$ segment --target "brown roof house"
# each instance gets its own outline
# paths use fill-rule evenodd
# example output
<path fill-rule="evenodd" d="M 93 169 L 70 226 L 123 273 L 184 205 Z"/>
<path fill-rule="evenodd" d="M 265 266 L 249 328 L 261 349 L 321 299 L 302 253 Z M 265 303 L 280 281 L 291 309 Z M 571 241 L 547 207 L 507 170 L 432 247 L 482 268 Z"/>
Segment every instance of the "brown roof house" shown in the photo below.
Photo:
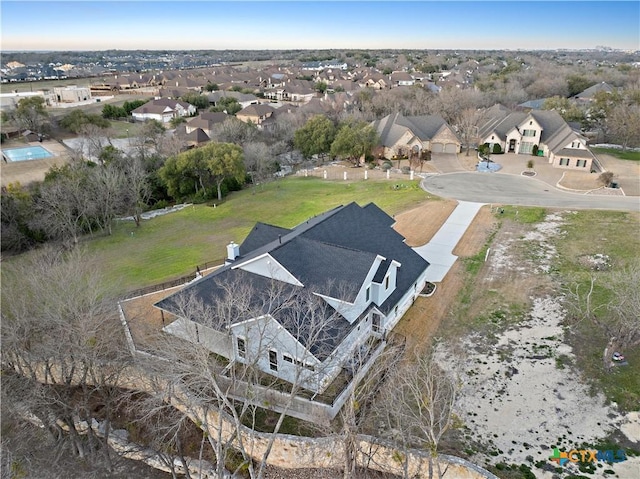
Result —
<path fill-rule="evenodd" d="M 389 159 L 398 155 L 421 154 L 423 150 L 429 150 L 435 153 L 460 153 L 461 142 L 455 132 L 440 115 L 430 115 L 406 117 L 399 113 L 395 113 L 373 122 L 372 125 L 378 133 L 383 150 L 383 156 Z"/>
<path fill-rule="evenodd" d="M 264 122 L 272 116 L 275 110 L 274 108 L 267 104 L 253 104 L 239 111 L 236 115 L 238 119 L 247 123 L 254 123 L 260 130 L 262 127 Z"/>

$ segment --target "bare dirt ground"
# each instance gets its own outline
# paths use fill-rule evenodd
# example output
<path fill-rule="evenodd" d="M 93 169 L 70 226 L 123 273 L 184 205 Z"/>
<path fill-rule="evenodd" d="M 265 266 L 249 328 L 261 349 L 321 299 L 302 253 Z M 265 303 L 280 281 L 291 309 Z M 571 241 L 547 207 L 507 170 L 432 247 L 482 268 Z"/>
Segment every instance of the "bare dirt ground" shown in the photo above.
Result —
<path fill-rule="evenodd" d="M 451 313 L 456 300 L 464 283 L 464 266 L 461 259 L 477 254 L 485 245 L 497 222 L 487 205 L 480 210 L 454 250 L 452 252 L 460 257 L 453 266 L 442 282 L 438 284 L 436 293 L 430 297 L 418 297 L 412 306 L 403 317 L 394 330 L 406 338 L 408 350 L 415 348 L 422 349 L 428 346 L 441 324 Z M 395 229 L 407 239 L 407 244 L 413 246 L 426 244 L 442 225 L 458 202 L 448 201 L 441 205 L 442 202 L 425 204 L 396 216 Z"/>
<path fill-rule="evenodd" d="M 640 162 L 627 160 L 622 160 L 606 154 L 598 154 L 598 159 L 605 169 L 614 173 L 614 181 L 618 181 L 620 186 L 624 191 L 627 196 L 640 196 Z"/>
<path fill-rule="evenodd" d="M 412 247 L 420 246 L 426 244 L 438 230 L 446 220 L 457 205 L 457 201 L 453 200 L 444 200 L 440 201 L 427 202 L 413 209 L 400 213 L 395 216 L 396 224 L 393 228 L 406 238 L 406 244 Z"/>
<path fill-rule="evenodd" d="M 623 431 L 630 441 L 640 443 L 640 424 L 634 415 L 623 416 L 615 408 L 605 405 L 604 395 L 591 391 L 589 384 L 570 366 L 575 356 L 564 338 L 565 330 L 562 324 L 565 315 L 560 294 L 552 286 L 549 276 L 556 253 L 552 238 L 562 238 L 564 227 L 573 212 L 549 212 L 542 222 L 531 225 L 505 221 L 493 240 L 487 262 L 480 269 L 474 283 L 482 286 L 471 291 L 469 305 L 457 324 L 444 320 L 438 333 L 459 339 L 460 361 L 456 364 L 449 355 L 442 365 L 458 368 L 463 386 L 457 405 L 457 412 L 467 428 L 465 436 L 473 439 L 469 448 L 477 451 L 472 461 L 481 465 L 485 463 L 529 464 L 537 477 L 552 478 L 552 473 L 533 466 L 536 461 L 549 468 L 552 447 L 580 448 L 582 443 L 592 444 L 614 431 Z M 640 464 L 637 457 L 610 467 L 622 478 L 636 477 Z M 579 472 L 575 466 L 565 465 L 562 476 Z M 600 468 L 593 477 L 606 477 Z"/>

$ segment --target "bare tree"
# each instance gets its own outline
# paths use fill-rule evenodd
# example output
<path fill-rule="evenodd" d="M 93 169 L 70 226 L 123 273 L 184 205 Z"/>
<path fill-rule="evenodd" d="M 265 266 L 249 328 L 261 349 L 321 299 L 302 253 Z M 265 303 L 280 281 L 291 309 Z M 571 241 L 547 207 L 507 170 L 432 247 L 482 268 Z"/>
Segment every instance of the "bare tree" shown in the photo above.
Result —
<path fill-rule="evenodd" d="M 77 164 L 52 179 L 44 182 L 40 190 L 40 195 L 36 198 L 34 223 L 41 227 L 50 237 L 69 242 L 73 245 L 77 245 L 79 237 L 86 229 L 90 229 L 91 223 L 89 219 L 93 202 L 91 197 L 92 193 L 88 187 L 88 175 L 85 167 L 81 164 Z"/>
<path fill-rule="evenodd" d="M 478 127 L 482 117 L 481 111 L 474 108 L 466 108 L 458 114 L 455 124 L 458 128 L 458 132 L 463 142 L 466 146 L 466 156 L 469 156 L 470 149 L 473 143 L 477 144 L 478 138 Z"/>
<path fill-rule="evenodd" d="M 414 351 L 407 364 L 403 364 L 395 374 L 384 397 L 386 401 L 382 407 L 385 412 L 389 437 L 399 442 L 401 447 L 405 449 L 409 445 L 428 450 L 430 454 L 428 478 L 434 477 L 434 465 L 437 477 L 442 478 L 445 472 L 441 468 L 437 455 L 438 447 L 442 436 L 453 426 L 453 407 L 457 396 L 458 382 L 454 372 L 443 369 L 437 362 L 432 352 L 422 352 Z M 406 478 L 408 469 L 405 457 L 404 469 Z"/>
<path fill-rule="evenodd" d="M 14 391 L 29 391 L 12 397 L 14 401 L 27 407 L 42 420 L 62 451 L 67 446 L 78 457 L 94 457 L 97 450 L 102 451 L 101 457 L 110 465 L 111 459 L 107 444 L 112 413 L 123 394 L 116 386 L 129 361 L 120 324 L 113 303 L 109 301 L 109 292 L 100 279 L 97 268 L 79 248 L 65 254 L 46 247 L 33 255 L 29 261 L 4 266 L 2 296 L 2 368 L 14 376 L 12 383 L 21 385 Z M 105 420 L 104 438 L 97 438 L 90 427 L 87 436 L 82 437 L 74 425 L 78 419 L 91 424 L 95 413 L 94 404 L 101 404 L 101 414 Z M 62 419 L 69 429 L 69 434 L 63 434 L 56 419 Z"/>
<path fill-rule="evenodd" d="M 221 478 L 237 471 L 227 471 L 225 460 L 230 451 L 238 451 L 244 459 L 237 467 L 246 468 L 253 479 L 263 477 L 273 442 L 295 397 L 304 389 L 319 381 L 324 372 L 310 352 L 323 350 L 331 339 L 328 326 L 336 314 L 322 299 L 278 281 L 268 281 L 259 288 L 243 276 L 236 281 L 217 282 L 215 286 L 218 291 L 215 302 L 203 300 L 187 292 L 173 296 L 172 310 L 178 319 L 171 324 L 172 335 L 161 334 L 156 338 L 154 352 L 162 361 L 154 360 L 144 364 L 153 377 L 157 378 L 156 392 L 160 397 L 177 399 L 185 403 L 185 411 L 192 419 L 197 420 L 204 431 L 210 449 L 216 459 L 217 472 Z M 279 325 L 304 346 L 291 353 L 291 362 L 284 361 L 275 366 L 281 368 L 289 367 L 294 372 L 285 381 L 265 372 L 261 364 L 273 350 L 282 348 L 270 317 L 277 317 Z M 278 403 L 271 405 L 279 412 L 265 448 L 259 454 L 253 442 L 246 443 L 243 435 L 244 425 L 255 426 L 258 408 L 264 406 L 263 401 L 273 396 Z M 242 323 L 247 349 L 242 351 L 242 360 L 228 359 L 215 355 L 215 341 L 231 341 L 230 326 Z M 246 321 L 252 318 L 262 318 L 258 320 Z"/>
<path fill-rule="evenodd" d="M 277 165 L 271 148 L 266 143 L 260 142 L 250 142 L 243 146 L 245 170 L 251 178 L 253 183 L 257 185 L 266 181 L 273 176 L 277 169 Z"/>
<path fill-rule="evenodd" d="M 622 270 L 610 274 L 606 281 L 607 287 L 612 292 L 613 300 L 608 303 L 597 302 L 594 298 L 597 280 L 602 274 L 591 273 L 587 283 L 576 281 L 569 287 L 565 288 L 565 304 L 569 310 L 570 316 L 573 321 L 588 320 L 595 324 L 606 336 L 608 341 L 603 353 L 603 365 L 606 370 L 611 368 L 611 354 L 617 350 L 637 346 L 640 342 L 640 294 L 637 287 L 637 283 L 640 279 L 640 262 L 635 261 Z"/>

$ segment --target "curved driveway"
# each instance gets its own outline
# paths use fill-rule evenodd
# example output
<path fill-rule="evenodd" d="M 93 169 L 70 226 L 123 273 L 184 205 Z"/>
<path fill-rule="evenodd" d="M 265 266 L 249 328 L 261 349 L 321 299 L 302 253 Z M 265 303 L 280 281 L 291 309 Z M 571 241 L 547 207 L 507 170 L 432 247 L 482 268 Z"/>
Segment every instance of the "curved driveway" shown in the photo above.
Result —
<path fill-rule="evenodd" d="M 461 172 L 429 176 L 421 182 L 422 188 L 428 192 L 438 196 L 464 201 L 487 203 L 565 208 L 634 211 L 640 211 L 640 197 L 593 195 L 565 192 L 536 179 L 516 175 L 469 172 Z"/>

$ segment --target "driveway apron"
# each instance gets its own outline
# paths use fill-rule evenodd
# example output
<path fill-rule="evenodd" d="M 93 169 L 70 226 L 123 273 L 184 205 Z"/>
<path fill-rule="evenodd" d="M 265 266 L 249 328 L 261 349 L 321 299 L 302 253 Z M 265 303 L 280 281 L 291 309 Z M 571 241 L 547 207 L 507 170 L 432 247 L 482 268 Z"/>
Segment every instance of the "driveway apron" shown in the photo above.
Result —
<path fill-rule="evenodd" d="M 422 246 L 413 248 L 417 253 L 430 263 L 426 276 L 427 281 L 435 283 L 442 281 L 458 257 L 451 253 L 462 237 L 484 203 L 467 202 L 461 201 L 442 226 L 428 243 Z"/>

